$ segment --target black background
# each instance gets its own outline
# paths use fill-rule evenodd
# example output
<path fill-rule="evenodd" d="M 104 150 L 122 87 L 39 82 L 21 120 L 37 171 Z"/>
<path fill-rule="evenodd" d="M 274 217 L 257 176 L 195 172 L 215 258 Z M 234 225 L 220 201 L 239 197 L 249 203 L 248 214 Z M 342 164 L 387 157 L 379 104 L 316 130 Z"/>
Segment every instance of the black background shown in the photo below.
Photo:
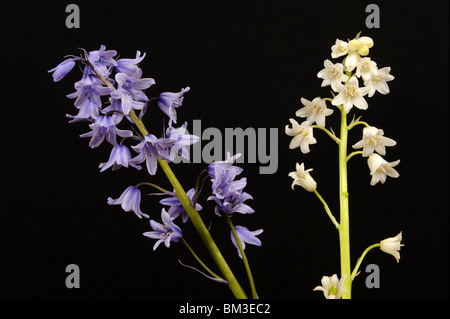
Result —
<path fill-rule="evenodd" d="M 1 125 L 2 135 L 0 182 L 1 188 L 1 215 L 0 297 L 9 299 L 24 298 L 85 298 L 208 299 L 233 298 L 229 290 L 178 264 L 178 260 L 193 266 L 195 261 L 181 244 L 151 250 L 155 241 L 140 235 L 150 229 L 148 222 L 107 204 L 106 197 L 116 198 L 128 186 L 144 180 L 170 187 L 161 170 L 153 178 L 133 169 L 99 173 L 98 164 L 107 160 L 110 149 L 105 146 L 91 150 L 87 140 L 77 137 L 89 129 L 82 123 L 69 125 L 65 114 L 75 114 L 72 100 L 66 99 L 81 74 L 77 71 L 55 85 L 47 71 L 60 63 L 66 54 L 79 54 L 78 48 L 97 50 L 101 44 L 118 51 L 121 57 L 134 57 L 137 49 L 148 54 L 140 65 L 146 77 L 154 77 L 157 84 L 146 93 L 150 96 L 191 86 L 179 111 L 180 122 L 201 119 L 203 128 L 216 127 L 223 132 L 226 127 L 278 128 L 278 171 L 271 175 L 259 175 L 259 164 L 241 164 L 248 181 L 246 190 L 255 198 L 248 203 L 257 211 L 252 215 L 235 215 L 233 220 L 252 229 L 264 228 L 261 247 L 248 246 L 247 251 L 260 298 L 273 299 L 323 299 L 321 292 L 311 292 L 323 275 L 339 274 L 339 252 L 338 235 L 314 195 L 297 188 L 292 192 L 289 174 L 299 161 L 312 168 L 320 192 L 336 216 L 338 211 L 337 185 L 337 147 L 320 131 L 314 132 L 318 142 L 307 155 L 287 148 L 291 138 L 284 134 L 284 128 L 301 106 L 300 99 L 330 95 L 316 76 L 336 39 L 353 38 L 359 31 L 374 39 L 375 45 L 369 54 L 379 67 L 390 66 L 396 79 L 389 83 L 391 94 L 371 97 L 368 111 L 353 110 L 399 143 L 387 151 L 387 161 L 401 160 L 398 179 L 388 179 L 384 185 L 369 186 L 370 176 L 365 160 L 354 158 L 349 165 L 352 264 L 367 246 L 403 231 L 403 246 L 399 265 L 392 256 L 374 250 L 368 254 L 353 285 L 353 297 L 359 299 L 433 299 L 449 297 L 448 266 L 448 1 L 417 2 L 401 1 L 376 1 L 381 11 L 381 28 L 366 29 L 366 1 L 175 1 L 77 2 L 81 12 L 81 29 L 68 29 L 65 25 L 67 1 L 42 1 L 33 4 L 8 4 L 2 11 Z M 202 215 L 229 263 L 245 289 L 249 291 L 243 266 L 230 242 L 226 221 L 215 216 L 205 194 L 200 198 L 204 208 Z M 198 174 L 207 164 L 181 164 L 171 166 L 185 189 L 192 187 Z M 381 269 L 381 289 L 368 289 L 365 285 L 365 265 L 376 263 Z M 183 225 L 184 236 L 208 265 L 214 267 L 191 225 Z M 76 263 L 81 269 L 81 289 L 67 289 L 65 266 Z M 161 217 L 158 199 L 147 197 L 141 207 L 157 220 Z M 149 127 L 157 127 L 162 116 L 154 104 L 146 118 Z M 327 125 L 338 129 L 337 111 L 327 119 Z M 359 127 L 350 132 L 350 144 L 360 140 Z"/>

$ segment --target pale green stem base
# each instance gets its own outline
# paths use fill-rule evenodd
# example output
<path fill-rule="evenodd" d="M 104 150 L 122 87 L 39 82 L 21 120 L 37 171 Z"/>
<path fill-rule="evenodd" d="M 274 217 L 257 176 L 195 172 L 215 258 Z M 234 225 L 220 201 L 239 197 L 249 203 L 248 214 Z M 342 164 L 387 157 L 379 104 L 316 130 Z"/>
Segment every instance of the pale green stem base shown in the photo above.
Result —
<path fill-rule="evenodd" d="M 351 293 L 352 283 L 351 279 L 350 248 L 349 216 L 349 203 L 348 196 L 349 198 L 347 176 L 347 147 L 348 137 L 347 116 L 342 105 L 341 108 L 341 124 L 339 150 L 339 188 L 340 210 L 339 232 L 340 246 L 341 272 L 341 278 L 346 277 L 344 283 L 344 289 L 346 290 L 342 296 L 343 299 L 351 299 Z"/>

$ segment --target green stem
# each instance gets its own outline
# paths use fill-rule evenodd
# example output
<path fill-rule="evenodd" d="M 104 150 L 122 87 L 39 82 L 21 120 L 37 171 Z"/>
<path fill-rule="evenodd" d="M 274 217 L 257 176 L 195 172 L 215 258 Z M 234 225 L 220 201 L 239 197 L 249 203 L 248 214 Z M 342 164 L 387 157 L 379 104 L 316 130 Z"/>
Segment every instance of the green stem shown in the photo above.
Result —
<path fill-rule="evenodd" d="M 352 284 L 351 277 L 350 250 L 349 214 L 349 203 L 348 196 L 349 198 L 347 175 L 347 148 L 348 136 L 347 117 L 343 105 L 340 107 L 341 111 L 341 125 L 339 149 L 339 188 L 340 210 L 340 223 L 339 230 L 340 248 L 341 270 L 341 278 L 347 276 L 344 283 L 344 287 L 346 290 L 341 298 L 346 299 L 351 299 L 351 288 Z"/>
<path fill-rule="evenodd" d="M 352 129 L 354 126 L 359 125 L 363 125 L 367 127 L 371 127 L 370 126 L 367 122 L 357 120 L 357 121 L 354 122 L 349 125 L 348 126 L 348 130 Z"/>
<path fill-rule="evenodd" d="M 239 250 L 241 254 L 246 270 L 250 285 L 253 299 L 258 299 L 258 298 L 253 278 L 248 261 L 240 240 L 233 224 L 229 215 L 230 214 L 225 214 L 228 223 L 230 227 L 238 245 Z"/>
<path fill-rule="evenodd" d="M 204 243 L 213 259 L 221 271 L 225 279 L 228 283 L 229 288 L 237 299 L 247 299 L 246 295 L 230 268 L 210 234 L 208 230 L 196 209 L 191 206 L 191 202 L 169 165 L 165 160 L 158 159 L 158 162 L 175 190 L 177 197 L 185 210 L 203 242 Z M 136 120 L 132 117 L 133 121 Z"/>
<path fill-rule="evenodd" d="M 144 185 L 152 187 L 164 193 L 173 193 L 169 191 L 152 183 L 146 182 L 142 182 L 136 185 L 137 189 L 138 188 Z"/>
<path fill-rule="evenodd" d="M 361 151 L 356 151 L 354 152 L 353 152 L 347 156 L 347 162 L 354 156 L 359 154 L 363 154 L 363 152 Z"/>
<path fill-rule="evenodd" d="M 182 240 L 183 243 L 187 248 L 200 265 L 212 276 L 217 279 L 224 280 L 225 282 L 225 280 L 216 274 L 206 266 L 193 250 L 190 246 L 185 240 L 183 237 Z"/>
<path fill-rule="evenodd" d="M 318 190 L 314 190 L 314 192 L 319 199 L 322 203 L 327 214 L 331 220 L 334 225 L 335 225 L 336 229 L 339 229 L 339 223 L 338 223 L 333 215 L 330 210 L 327 204 L 320 194 L 316 191 Z"/>
<path fill-rule="evenodd" d="M 334 134 L 327 129 L 318 125 L 311 125 L 312 128 L 315 128 L 320 129 L 330 136 L 338 145 L 340 141 L 339 138 L 337 138 L 335 134 Z"/>
<path fill-rule="evenodd" d="M 379 247 L 382 245 L 379 243 L 371 245 L 367 248 L 366 249 L 359 258 L 355 267 L 351 275 L 351 276 L 352 281 L 357 274 L 359 268 L 366 254 L 372 249 L 378 247 Z"/>

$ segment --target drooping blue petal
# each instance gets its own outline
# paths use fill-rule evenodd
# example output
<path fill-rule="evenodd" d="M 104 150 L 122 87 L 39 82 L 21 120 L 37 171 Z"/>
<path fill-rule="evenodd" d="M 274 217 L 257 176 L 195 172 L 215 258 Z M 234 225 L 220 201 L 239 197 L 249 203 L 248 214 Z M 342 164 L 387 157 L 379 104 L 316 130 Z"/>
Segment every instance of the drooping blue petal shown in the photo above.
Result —
<path fill-rule="evenodd" d="M 261 242 L 256 236 L 261 234 L 263 232 L 263 228 L 255 231 L 251 231 L 247 228 L 243 226 L 235 226 L 235 229 L 240 241 L 242 247 L 245 251 L 245 243 L 251 244 L 252 245 L 261 246 Z M 232 231 L 230 231 L 231 239 L 231 240 L 233 244 L 237 249 L 238 254 L 241 259 L 243 257 L 242 256 L 238 245 L 235 237 Z"/>
<path fill-rule="evenodd" d="M 163 241 L 164 243 L 164 239 L 162 239 L 158 240 L 154 245 L 153 248 L 154 252 Z"/>
<path fill-rule="evenodd" d="M 251 231 L 247 228 L 243 226 L 236 226 L 235 228 L 239 238 L 245 242 L 252 245 L 261 246 L 262 244 L 260 239 L 256 237 L 262 233 L 263 233 L 263 229 L 259 229 L 254 231 Z"/>

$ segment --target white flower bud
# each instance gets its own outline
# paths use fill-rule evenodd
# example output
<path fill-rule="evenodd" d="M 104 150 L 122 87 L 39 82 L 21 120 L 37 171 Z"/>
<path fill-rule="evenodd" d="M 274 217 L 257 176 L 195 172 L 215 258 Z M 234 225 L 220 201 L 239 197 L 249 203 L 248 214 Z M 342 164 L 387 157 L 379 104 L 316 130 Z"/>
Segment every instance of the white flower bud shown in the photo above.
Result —
<path fill-rule="evenodd" d="M 358 51 L 358 53 L 362 56 L 367 56 L 369 53 L 369 49 L 368 47 L 363 45 L 364 46 L 360 46 L 357 51 Z"/>
<path fill-rule="evenodd" d="M 348 44 L 348 49 L 351 51 L 357 51 L 360 45 L 359 41 L 356 39 L 351 40 Z"/>
<path fill-rule="evenodd" d="M 370 37 L 364 36 L 359 38 L 358 37 L 358 41 L 361 46 L 364 46 L 368 48 L 368 49 L 373 47 L 374 43 L 372 39 Z"/>

